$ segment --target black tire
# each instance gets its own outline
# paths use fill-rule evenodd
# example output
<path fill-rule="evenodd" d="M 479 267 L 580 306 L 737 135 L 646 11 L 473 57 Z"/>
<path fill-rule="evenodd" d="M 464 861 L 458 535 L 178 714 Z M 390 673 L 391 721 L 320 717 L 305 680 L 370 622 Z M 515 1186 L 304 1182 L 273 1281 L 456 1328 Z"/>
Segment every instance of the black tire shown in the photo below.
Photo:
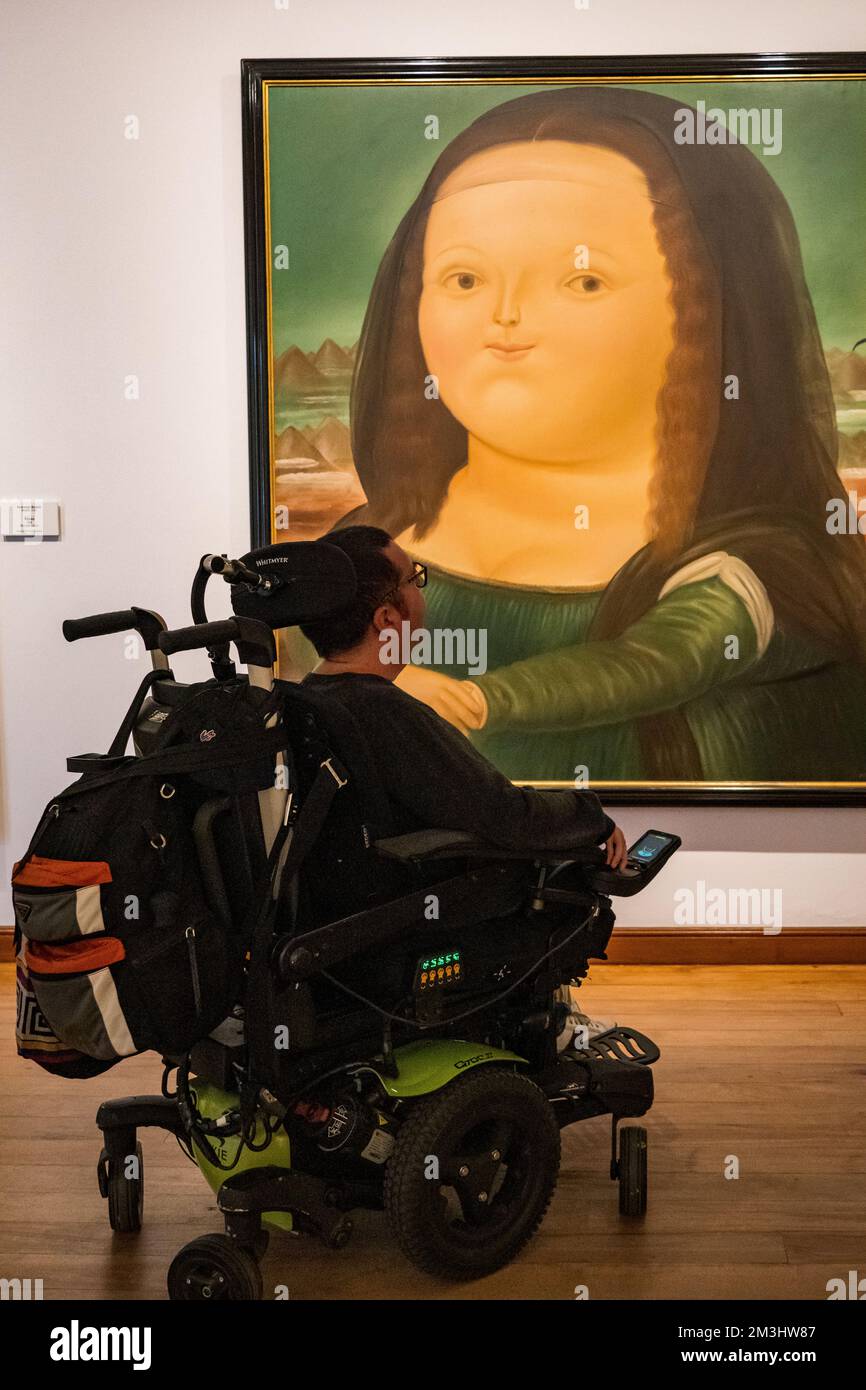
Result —
<path fill-rule="evenodd" d="M 639 1126 L 626 1126 L 619 1130 L 620 1145 L 618 1165 L 619 1187 L 619 1209 L 621 1216 L 644 1216 L 647 1206 L 648 1183 L 647 1160 L 648 1137 L 646 1128 Z"/>
<path fill-rule="evenodd" d="M 135 1146 L 135 1156 L 137 1160 L 138 1177 L 126 1177 L 124 1171 L 124 1164 L 114 1165 L 110 1163 L 108 1179 L 108 1206 L 110 1227 L 113 1231 L 126 1234 L 137 1233 L 141 1229 L 143 1217 L 144 1185 L 144 1174 L 143 1155 L 141 1143 L 137 1142 Z"/>
<path fill-rule="evenodd" d="M 555 1190 L 560 1164 L 560 1132 L 552 1108 L 541 1090 L 526 1077 L 488 1064 L 449 1083 L 439 1092 L 416 1103 L 401 1128 L 385 1170 L 384 1199 L 392 1232 L 403 1253 L 418 1269 L 447 1279 L 468 1280 L 489 1274 L 511 1262 L 539 1228 Z M 440 1178 L 426 1177 L 430 1156 L 438 1158 Z M 476 1166 L 459 1162 L 474 1155 Z"/>
<path fill-rule="evenodd" d="M 195 1239 L 183 1247 L 174 1258 L 168 1272 L 167 1280 L 169 1299 L 175 1301 L 257 1301 L 262 1298 L 263 1285 L 261 1272 L 253 1254 L 226 1234 L 210 1234 Z"/>

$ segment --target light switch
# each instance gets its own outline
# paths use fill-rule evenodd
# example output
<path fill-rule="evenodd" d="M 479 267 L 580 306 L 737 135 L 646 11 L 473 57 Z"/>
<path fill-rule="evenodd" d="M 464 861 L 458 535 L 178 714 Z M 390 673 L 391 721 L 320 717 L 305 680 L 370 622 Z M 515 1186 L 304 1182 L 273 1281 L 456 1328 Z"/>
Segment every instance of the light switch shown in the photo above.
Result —
<path fill-rule="evenodd" d="M 0 508 L 2 515 L 2 534 L 4 539 L 57 539 L 60 535 L 60 510 L 58 501 L 39 498 L 3 499 Z"/>

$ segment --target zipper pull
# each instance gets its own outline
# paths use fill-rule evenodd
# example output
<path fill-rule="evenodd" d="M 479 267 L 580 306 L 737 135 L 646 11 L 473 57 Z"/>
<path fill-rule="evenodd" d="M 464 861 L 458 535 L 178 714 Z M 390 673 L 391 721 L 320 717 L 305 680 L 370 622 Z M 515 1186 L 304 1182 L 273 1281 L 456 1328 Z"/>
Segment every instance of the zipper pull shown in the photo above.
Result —
<path fill-rule="evenodd" d="M 189 954 L 194 997 L 197 1017 L 201 1012 L 201 999 L 200 980 L 195 945 L 196 934 L 194 926 L 190 925 L 186 928 L 185 933 Z"/>

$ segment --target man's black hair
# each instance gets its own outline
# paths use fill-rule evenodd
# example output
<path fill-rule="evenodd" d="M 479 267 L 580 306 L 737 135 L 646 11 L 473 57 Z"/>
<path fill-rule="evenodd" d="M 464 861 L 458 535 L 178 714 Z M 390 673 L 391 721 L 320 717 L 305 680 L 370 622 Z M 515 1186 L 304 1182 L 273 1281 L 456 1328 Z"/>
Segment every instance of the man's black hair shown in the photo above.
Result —
<path fill-rule="evenodd" d="M 401 577 L 397 568 L 383 552 L 392 539 L 388 532 L 377 527 L 358 525 L 330 533 L 321 538 L 325 543 L 341 548 L 352 562 L 357 578 L 357 593 L 350 603 L 334 613 L 300 625 L 302 633 L 312 644 L 320 657 L 327 659 L 353 648 L 362 640 L 383 597 L 398 585 Z M 402 609 L 400 596 L 396 592 L 393 597 L 397 607 Z"/>

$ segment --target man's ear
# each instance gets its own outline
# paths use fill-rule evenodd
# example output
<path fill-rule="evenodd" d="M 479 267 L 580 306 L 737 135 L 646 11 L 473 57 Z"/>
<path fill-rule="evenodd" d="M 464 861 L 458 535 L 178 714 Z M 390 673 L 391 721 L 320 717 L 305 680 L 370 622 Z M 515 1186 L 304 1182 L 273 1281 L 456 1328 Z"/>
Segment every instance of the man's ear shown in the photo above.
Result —
<path fill-rule="evenodd" d="M 409 616 L 408 606 L 400 600 L 402 595 L 381 604 L 379 608 L 375 611 L 371 620 L 375 631 L 379 633 L 387 629 L 395 629 L 400 633 L 402 629 L 402 623 L 408 620 Z"/>
<path fill-rule="evenodd" d="M 372 624 L 378 634 L 387 629 L 399 627 L 401 618 L 395 607 L 390 604 L 383 604 L 373 613 Z"/>

